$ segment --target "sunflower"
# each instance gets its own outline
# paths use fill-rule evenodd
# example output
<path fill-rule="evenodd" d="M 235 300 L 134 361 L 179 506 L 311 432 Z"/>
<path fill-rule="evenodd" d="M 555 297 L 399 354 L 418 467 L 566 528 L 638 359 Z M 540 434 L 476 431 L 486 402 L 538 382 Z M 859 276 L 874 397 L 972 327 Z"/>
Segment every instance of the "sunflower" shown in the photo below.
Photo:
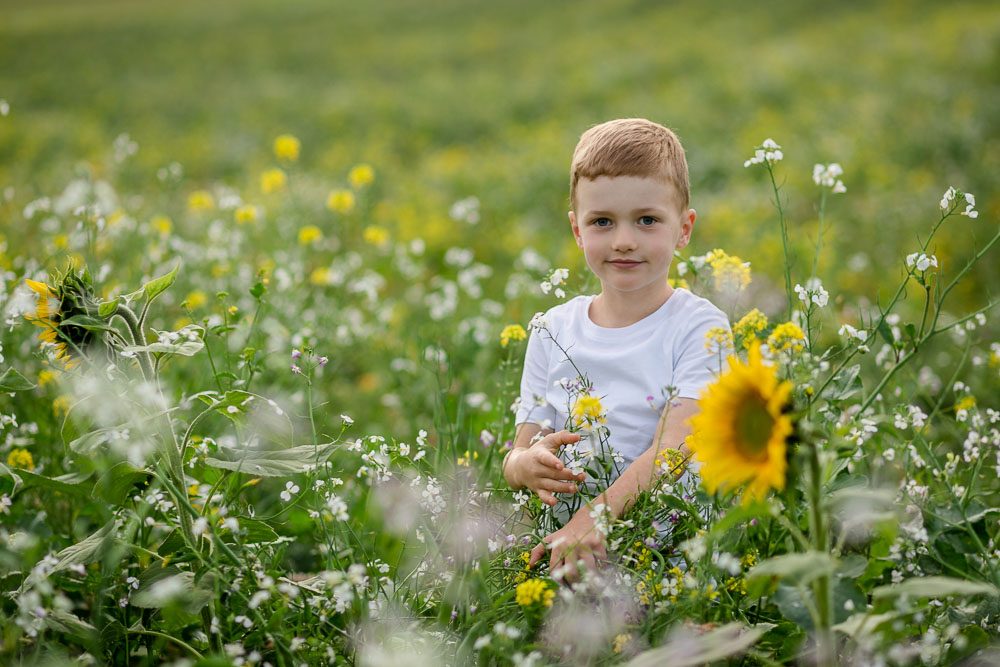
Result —
<path fill-rule="evenodd" d="M 705 463 L 699 472 L 709 493 L 747 484 L 744 505 L 754 498 L 762 498 L 771 487 L 780 490 L 785 487 L 786 459 L 786 442 L 792 431 L 792 420 L 784 413 L 792 388 L 791 381 L 779 382 L 775 367 L 763 365 L 759 342 L 750 348 L 746 365 L 736 357 L 729 358 L 729 371 L 703 391 L 699 401 L 701 412 L 691 419 L 692 433 L 686 442 L 698 461 Z"/>
<path fill-rule="evenodd" d="M 43 329 L 38 338 L 43 344 L 52 344 L 57 362 L 65 369 L 70 369 L 79 364 L 78 352 L 86 350 L 96 339 L 91 331 L 75 324 L 63 324 L 75 315 L 92 315 L 91 310 L 96 310 L 96 304 L 93 308 L 87 307 L 96 303 L 89 276 L 85 271 L 79 274 L 69 270 L 57 280 L 54 287 L 42 282 L 25 279 L 27 286 L 38 295 L 38 305 L 34 314 L 25 314 L 26 319 Z M 56 300 L 59 304 L 53 309 L 49 300 Z"/>

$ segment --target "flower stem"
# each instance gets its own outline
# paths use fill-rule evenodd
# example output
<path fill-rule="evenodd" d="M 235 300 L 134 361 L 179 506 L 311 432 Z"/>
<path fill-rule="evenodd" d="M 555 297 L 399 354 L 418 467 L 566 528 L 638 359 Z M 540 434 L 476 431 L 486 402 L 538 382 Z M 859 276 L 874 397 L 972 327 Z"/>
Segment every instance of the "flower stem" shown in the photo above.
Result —
<path fill-rule="evenodd" d="M 824 575 L 816 579 L 813 585 L 817 614 L 817 664 L 821 667 L 836 665 L 836 656 L 833 633 L 831 629 L 833 616 L 833 605 L 830 575 Z M 829 537 L 822 505 L 822 465 L 819 445 L 814 442 L 809 448 L 810 483 L 809 487 L 810 505 L 809 524 L 813 549 L 820 553 L 829 553 Z"/>
<path fill-rule="evenodd" d="M 792 312 L 793 306 L 791 280 L 790 274 L 791 262 L 788 245 L 787 225 L 786 224 L 780 200 L 779 190 L 774 177 L 773 167 L 770 161 L 765 162 L 767 167 L 772 186 L 775 196 L 775 203 L 778 211 L 783 245 L 785 264 L 785 279 L 786 295 L 788 306 L 788 320 L 792 320 Z"/>

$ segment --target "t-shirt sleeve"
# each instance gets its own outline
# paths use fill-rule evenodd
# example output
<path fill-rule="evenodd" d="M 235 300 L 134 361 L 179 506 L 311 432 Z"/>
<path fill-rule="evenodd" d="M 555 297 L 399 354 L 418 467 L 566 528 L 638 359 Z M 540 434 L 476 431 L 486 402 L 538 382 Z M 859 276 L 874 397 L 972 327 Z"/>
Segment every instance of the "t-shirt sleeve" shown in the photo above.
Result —
<path fill-rule="evenodd" d="M 528 341 L 521 382 L 519 403 L 516 411 L 515 424 L 520 424 L 525 422 L 551 426 L 556 416 L 556 410 L 544 400 L 548 389 L 548 364 L 551 351 L 551 341 L 544 338 L 548 335 L 533 328 Z"/>
<path fill-rule="evenodd" d="M 678 397 L 696 399 L 700 397 L 702 389 L 716 379 L 720 372 L 718 355 L 709 354 L 705 346 L 706 334 L 711 328 L 720 327 L 730 330 L 730 325 L 724 313 L 713 306 L 699 308 L 692 316 L 685 335 L 675 340 L 673 364 L 673 384 L 678 390 Z"/>

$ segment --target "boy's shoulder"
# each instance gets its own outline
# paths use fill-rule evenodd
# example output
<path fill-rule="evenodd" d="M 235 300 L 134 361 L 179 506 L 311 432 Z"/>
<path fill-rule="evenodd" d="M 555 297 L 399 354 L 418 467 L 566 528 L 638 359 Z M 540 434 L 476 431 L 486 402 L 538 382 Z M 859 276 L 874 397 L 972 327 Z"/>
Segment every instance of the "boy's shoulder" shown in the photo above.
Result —
<path fill-rule="evenodd" d="M 575 319 L 586 313 L 590 303 L 595 295 L 580 295 L 549 308 L 546 312 L 536 314 L 532 324 L 544 324 L 545 328 L 555 329 L 562 329 Z"/>
<path fill-rule="evenodd" d="M 723 311 L 716 306 L 713 302 L 706 298 L 697 295 L 689 290 L 681 288 L 676 288 L 671 299 L 679 299 L 677 313 L 682 313 L 686 319 L 693 317 L 699 320 L 704 319 L 717 319 L 723 321 L 728 325 L 728 318 Z"/>

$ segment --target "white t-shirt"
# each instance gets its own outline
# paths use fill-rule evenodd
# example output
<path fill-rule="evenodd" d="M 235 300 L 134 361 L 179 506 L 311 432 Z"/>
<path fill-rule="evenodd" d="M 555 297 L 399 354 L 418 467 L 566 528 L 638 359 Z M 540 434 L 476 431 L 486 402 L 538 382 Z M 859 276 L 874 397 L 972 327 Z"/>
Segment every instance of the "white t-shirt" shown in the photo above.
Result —
<path fill-rule="evenodd" d="M 558 431 L 566 425 L 571 407 L 569 393 L 558 383 L 562 378 L 573 382 L 582 373 L 586 375 L 607 414 L 608 444 L 625 459 L 619 467 L 622 471 L 650 447 L 665 403 L 664 388 L 669 385 L 677 388 L 679 398 L 698 398 L 703 388 L 719 374 L 719 358 L 706 352 L 706 332 L 713 327 L 730 328 L 725 314 L 709 301 L 683 289 L 677 289 L 659 309 L 634 324 L 619 328 L 604 328 L 592 322 L 587 312 L 595 296 L 579 296 L 544 313 L 545 329 L 532 329 L 526 351 L 516 423 L 531 422 Z M 578 448 L 579 452 L 588 451 L 586 439 Z"/>

